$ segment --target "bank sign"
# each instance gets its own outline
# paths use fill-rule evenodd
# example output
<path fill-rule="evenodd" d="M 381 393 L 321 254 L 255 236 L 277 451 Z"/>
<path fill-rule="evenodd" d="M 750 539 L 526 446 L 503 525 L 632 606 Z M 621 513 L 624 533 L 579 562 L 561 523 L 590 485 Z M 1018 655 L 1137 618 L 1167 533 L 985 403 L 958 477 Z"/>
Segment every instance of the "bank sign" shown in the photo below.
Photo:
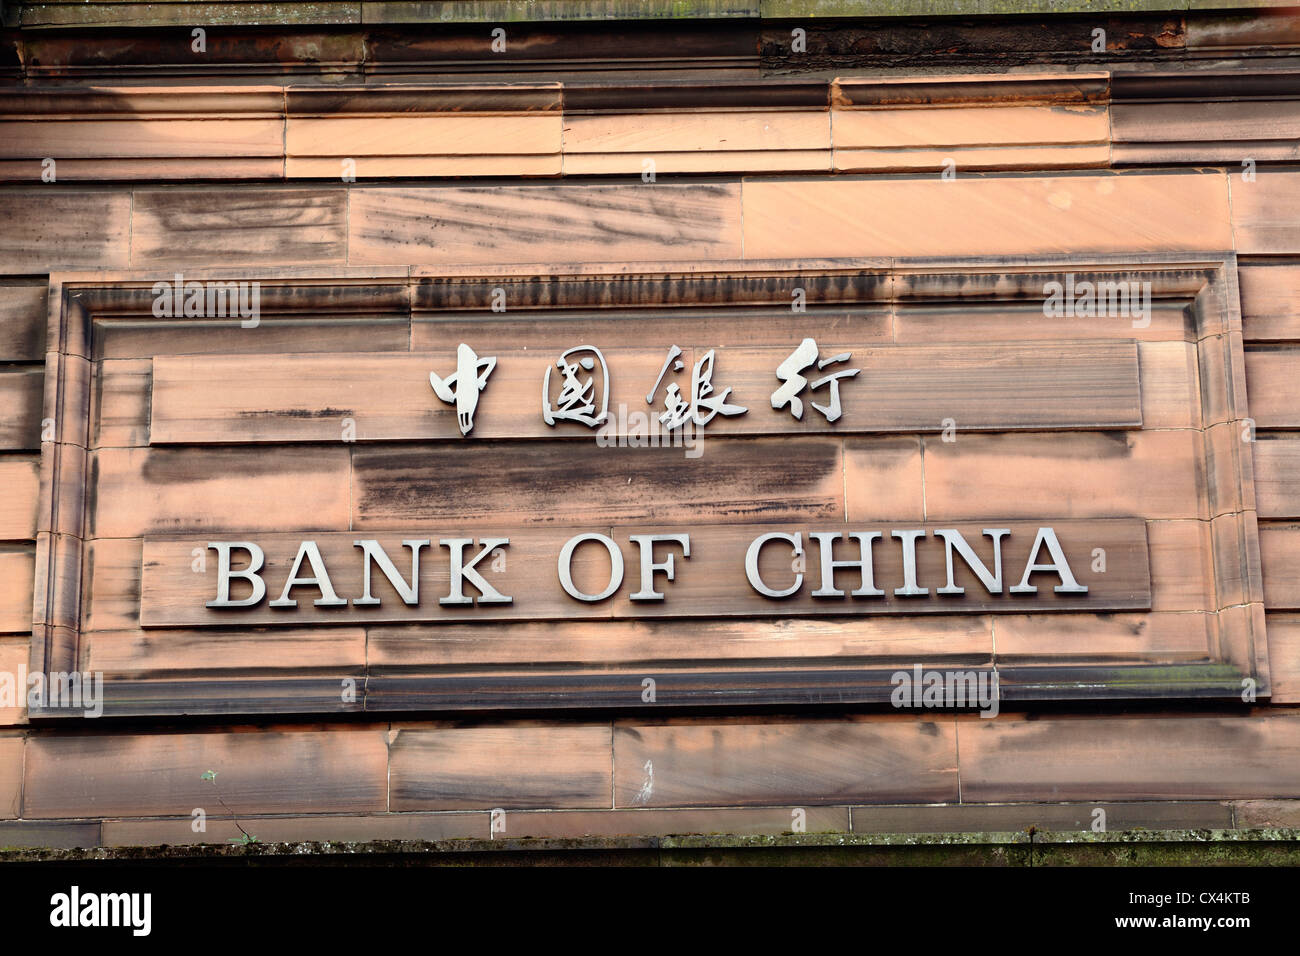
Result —
<path fill-rule="evenodd" d="M 588 617 L 825 614 L 906 614 L 951 611 L 1119 610 L 1147 608 L 1146 539 L 1143 522 L 1117 520 L 1108 522 L 1012 523 L 993 528 L 966 525 L 867 529 L 863 528 L 742 526 L 564 533 L 543 529 L 358 538 L 349 532 L 312 536 L 269 535 L 256 540 L 147 539 L 144 553 L 143 625 L 188 626 L 346 620 L 419 621 Z"/>
<path fill-rule="evenodd" d="M 723 526 L 714 528 L 537 530 L 420 529 L 384 538 L 342 534 L 238 540 L 149 540 L 144 553 L 142 625 L 164 626 L 356 619 L 392 622 L 514 618 L 824 614 L 900 614 L 946 611 L 1122 610 L 1149 607 L 1144 522 L 1020 522 L 990 526 L 807 527 Z M 540 419 L 551 429 L 562 423 L 626 435 L 627 409 L 611 418 L 611 364 L 599 347 L 583 345 L 566 350 L 540 373 Z M 775 381 L 766 405 L 798 421 L 809 405 L 828 425 L 844 417 L 844 396 L 863 370 L 851 365 L 851 351 L 823 357 L 814 338 L 804 338 L 772 371 Z M 692 431 L 697 442 L 714 418 L 746 415 L 750 409 L 714 383 L 719 351 L 710 348 L 691 368 L 684 390 L 674 381 L 662 389 L 662 411 L 647 423 L 673 443 L 676 436 Z M 454 410 L 460 436 L 469 437 L 499 359 L 460 343 L 454 371 L 428 373 L 434 398 Z M 644 399 L 651 406 L 669 378 L 685 370 L 681 348 L 671 347 Z M 474 449 L 451 446 L 445 454 L 474 454 Z M 514 396 L 512 408 L 528 402 L 526 396 Z"/>
<path fill-rule="evenodd" d="M 103 672 L 105 715 L 410 713 L 647 707 L 643 682 L 653 680 L 655 708 L 890 704 L 895 674 L 975 668 L 1011 700 L 1235 699 L 1269 692 L 1247 397 L 1228 264 L 1152 262 L 1020 265 L 849 262 L 741 263 L 662 270 L 632 263 L 569 272 L 522 267 L 303 278 L 258 274 L 256 322 L 151 313 L 157 276 L 80 280 L 59 292 L 43 388 L 52 433 L 41 454 L 42 502 L 35 553 L 34 671 Z M 1055 281 L 1065 290 L 1142 288 L 1140 316 L 1060 308 L 1043 291 Z"/>

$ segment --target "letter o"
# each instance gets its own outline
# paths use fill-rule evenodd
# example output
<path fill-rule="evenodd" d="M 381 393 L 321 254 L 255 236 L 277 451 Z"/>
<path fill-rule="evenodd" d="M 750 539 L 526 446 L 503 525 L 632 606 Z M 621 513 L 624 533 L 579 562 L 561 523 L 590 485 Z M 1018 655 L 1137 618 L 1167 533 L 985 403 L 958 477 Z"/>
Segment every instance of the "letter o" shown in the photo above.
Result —
<path fill-rule="evenodd" d="M 622 584 L 624 573 L 624 564 L 622 554 L 616 542 L 604 535 L 597 533 L 586 533 L 575 536 L 565 543 L 560 552 L 558 560 L 558 573 L 563 588 L 570 596 L 581 601 L 593 603 L 604 600 L 614 594 Z M 610 581 L 606 589 L 595 595 L 590 595 L 581 591 L 574 585 L 571 574 L 571 561 L 573 553 L 578 545 L 590 540 L 602 542 L 609 553 L 611 561 L 611 570 Z"/>

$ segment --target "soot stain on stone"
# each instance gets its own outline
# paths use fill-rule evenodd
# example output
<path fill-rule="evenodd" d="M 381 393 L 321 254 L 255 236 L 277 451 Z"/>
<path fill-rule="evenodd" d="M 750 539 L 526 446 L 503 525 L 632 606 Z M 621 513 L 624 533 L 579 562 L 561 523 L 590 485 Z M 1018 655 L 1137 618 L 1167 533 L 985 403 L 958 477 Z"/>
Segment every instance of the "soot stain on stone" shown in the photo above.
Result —
<path fill-rule="evenodd" d="M 314 420 L 341 417 L 355 417 L 355 411 L 350 409 L 326 408 L 317 410 L 311 409 L 280 409 L 246 410 L 240 412 L 239 416 L 244 419 L 288 418 L 302 420 Z"/>

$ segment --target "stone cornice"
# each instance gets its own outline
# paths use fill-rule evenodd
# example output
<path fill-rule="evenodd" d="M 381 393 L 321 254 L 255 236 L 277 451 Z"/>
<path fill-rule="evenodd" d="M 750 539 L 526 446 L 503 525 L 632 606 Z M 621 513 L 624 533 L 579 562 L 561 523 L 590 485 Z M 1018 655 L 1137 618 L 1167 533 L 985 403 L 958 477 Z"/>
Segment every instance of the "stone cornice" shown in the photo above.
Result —
<path fill-rule="evenodd" d="M 1206 61 L 1270 61 L 1300 49 L 1300 0 L 1285 8 L 1267 0 L 1235 10 L 1215 3 L 1048 0 L 1008 7 L 975 0 L 939 4 L 910 1 L 842 4 L 839 0 L 794 4 L 717 0 L 682 4 L 617 2 L 413 3 L 360 2 L 212 3 L 51 0 L 4 7 L 0 27 L 0 83 L 94 82 L 161 82 L 184 75 L 211 86 L 269 76 L 332 81 L 380 76 L 427 81 L 464 76 L 567 78 L 584 75 L 650 81 L 666 77 L 707 78 L 716 82 L 778 74 L 833 76 L 859 73 L 1004 71 L 1026 66 L 1046 70 L 1199 67 Z"/>
<path fill-rule="evenodd" d="M 231 179 L 368 181 L 415 178 L 646 176 L 836 172 L 914 172 L 1061 169 L 1182 163 L 1270 162 L 1300 159 L 1300 72 L 1216 72 L 1130 76 L 1105 73 L 984 75 L 876 80 L 861 78 L 639 83 L 379 84 L 324 87 L 299 85 L 49 88 L 14 89 L 0 101 L 0 177 L 10 182 Z"/>
<path fill-rule="evenodd" d="M 1206 11 L 1251 11 L 1292 6 L 1291 0 L 1073 0 L 1018 0 L 1002 3 L 979 0 L 777 0 L 477 0 L 299 0 L 270 4 L 250 4 L 233 0 L 179 0 L 145 5 L 124 0 L 98 0 L 89 3 L 70 0 L 30 0 L 13 4 L 5 12 L 5 23 L 31 29 L 45 28 L 179 25 L 202 26 L 270 25 L 275 26 L 406 23 L 475 24 L 606 22 L 616 21 L 775 20 L 866 18 L 1061 16 Z"/>

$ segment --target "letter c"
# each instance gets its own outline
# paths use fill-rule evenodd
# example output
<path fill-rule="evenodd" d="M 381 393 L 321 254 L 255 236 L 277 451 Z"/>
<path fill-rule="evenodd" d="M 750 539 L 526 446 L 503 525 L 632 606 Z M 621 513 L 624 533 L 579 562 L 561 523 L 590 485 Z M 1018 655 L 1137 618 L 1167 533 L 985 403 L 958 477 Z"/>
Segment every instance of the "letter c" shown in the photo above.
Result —
<path fill-rule="evenodd" d="M 758 567 L 759 555 L 764 544 L 770 540 L 779 539 L 790 542 L 793 546 L 796 554 L 802 552 L 802 534 L 791 535 L 786 533 L 772 532 L 760 536 L 751 543 L 747 552 L 745 562 L 746 575 L 752 587 L 761 594 L 774 598 L 783 598 L 792 595 L 803 586 L 803 572 L 797 572 L 792 586 L 782 591 L 770 589 L 763 581 Z"/>

